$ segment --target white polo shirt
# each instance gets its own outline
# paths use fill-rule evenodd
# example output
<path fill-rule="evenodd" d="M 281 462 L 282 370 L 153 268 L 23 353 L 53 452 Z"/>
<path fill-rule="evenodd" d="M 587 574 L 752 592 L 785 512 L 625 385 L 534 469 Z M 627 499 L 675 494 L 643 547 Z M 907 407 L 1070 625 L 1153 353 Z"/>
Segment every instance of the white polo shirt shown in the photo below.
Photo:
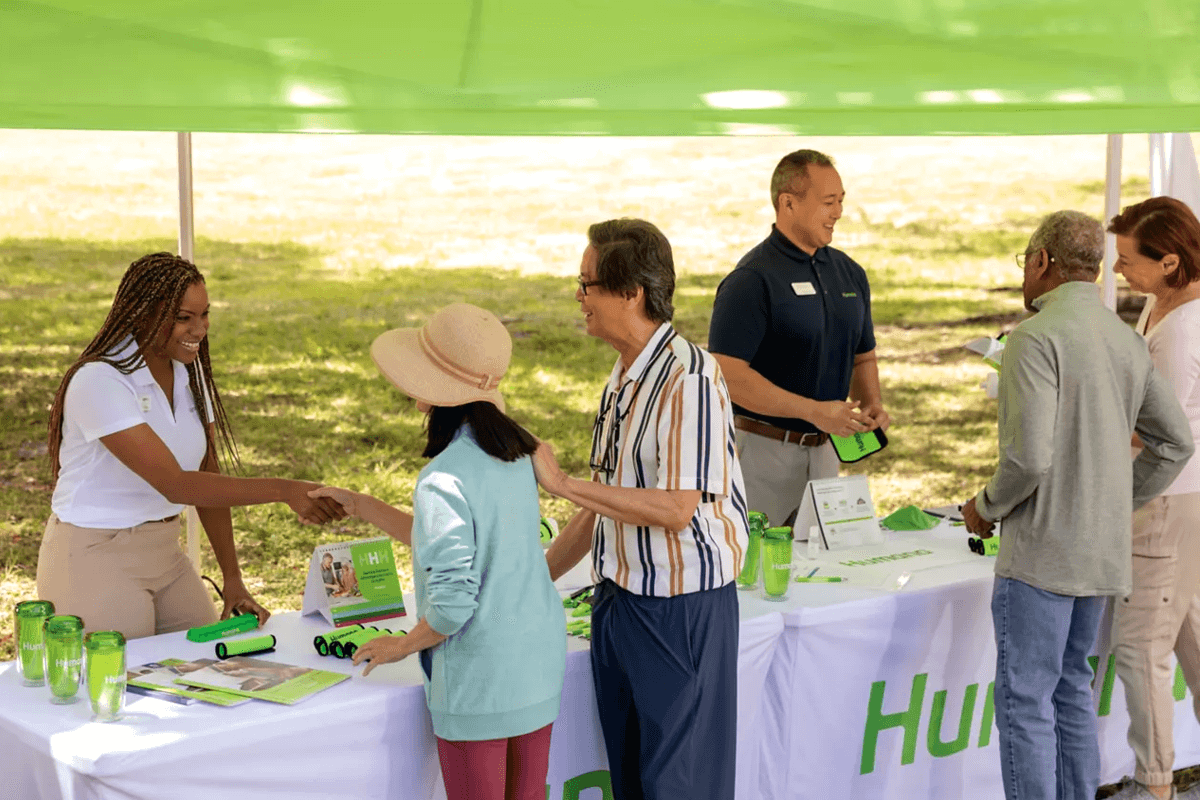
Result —
<path fill-rule="evenodd" d="M 52 498 L 52 510 L 60 520 L 84 528 L 120 529 L 178 514 L 184 506 L 172 503 L 122 463 L 103 444 L 99 438 L 145 423 L 161 438 L 185 472 L 199 469 L 207 449 L 204 428 L 191 394 L 186 366 L 174 360 L 174 414 L 163 392 L 145 365 L 126 376 L 109 364 L 101 362 L 86 363 L 73 376 L 66 390 L 59 475 Z M 117 352 L 117 359 L 131 354 L 137 346 L 131 338 Z M 208 422 L 213 419 L 210 403 L 206 409 Z"/>

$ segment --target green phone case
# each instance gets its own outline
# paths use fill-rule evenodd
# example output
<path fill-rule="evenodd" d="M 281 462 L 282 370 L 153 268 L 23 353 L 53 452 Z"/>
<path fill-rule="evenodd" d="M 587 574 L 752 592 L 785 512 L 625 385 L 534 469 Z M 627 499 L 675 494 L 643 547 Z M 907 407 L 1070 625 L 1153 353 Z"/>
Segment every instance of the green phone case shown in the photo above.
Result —
<path fill-rule="evenodd" d="M 830 438 L 838 458 L 843 463 L 854 463 L 882 450 L 887 446 L 888 440 L 884 432 L 880 429 L 855 434 L 851 437 L 842 437 L 831 434 Z"/>

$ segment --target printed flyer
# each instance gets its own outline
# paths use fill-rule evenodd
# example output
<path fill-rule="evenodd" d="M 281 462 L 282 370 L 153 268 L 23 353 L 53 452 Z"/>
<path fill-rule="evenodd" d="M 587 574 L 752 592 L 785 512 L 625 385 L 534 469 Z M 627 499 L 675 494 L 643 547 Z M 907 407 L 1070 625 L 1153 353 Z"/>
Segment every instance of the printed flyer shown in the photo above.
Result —
<path fill-rule="evenodd" d="M 236 706 L 248 702 L 249 698 L 209 688 L 183 686 L 175 683 L 180 674 L 176 667 L 188 663 L 180 659 L 169 658 L 132 668 L 127 673 L 127 691 L 185 705 L 200 701 L 226 707 Z"/>
<path fill-rule="evenodd" d="M 200 659 L 175 666 L 178 675 L 174 683 L 218 690 L 222 692 L 289 705 L 294 704 L 322 690 L 348 679 L 348 675 L 247 657 L 232 657 L 224 660 Z"/>

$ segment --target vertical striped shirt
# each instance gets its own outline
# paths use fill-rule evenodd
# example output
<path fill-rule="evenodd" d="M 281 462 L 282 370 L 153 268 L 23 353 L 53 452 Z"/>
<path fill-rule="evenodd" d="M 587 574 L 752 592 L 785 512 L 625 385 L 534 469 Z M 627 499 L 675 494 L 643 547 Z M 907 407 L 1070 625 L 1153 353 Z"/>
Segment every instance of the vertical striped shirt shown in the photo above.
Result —
<path fill-rule="evenodd" d="M 717 362 L 708 352 L 680 337 L 669 323 L 663 323 L 623 376 L 619 357 L 602 396 L 594 426 L 591 453 L 593 479 L 612 486 L 701 491 L 701 499 L 689 524 L 680 532 L 669 532 L 664 527 L 626 524 L 598 514 L 591 544 L 594 579 L 608 579 L 630 592 L 645 596 L 666 597 L 719 588 L 735 580 L 749 535 L 744 483 L 734 444 L 733 407 Z"/>

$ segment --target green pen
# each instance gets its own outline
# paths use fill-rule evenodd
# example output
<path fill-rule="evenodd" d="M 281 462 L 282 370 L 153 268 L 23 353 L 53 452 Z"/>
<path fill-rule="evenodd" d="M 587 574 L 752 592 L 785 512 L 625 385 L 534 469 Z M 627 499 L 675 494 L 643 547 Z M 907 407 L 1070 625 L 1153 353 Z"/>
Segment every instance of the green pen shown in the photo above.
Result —
<path fill-rule="evenodd" d="M 846 582 L 848 579 L 836 576 L 799 576 L 794 579 L 796 582 L 807 583 L 817 583 L 821 582 L 828 583 Z"/>

